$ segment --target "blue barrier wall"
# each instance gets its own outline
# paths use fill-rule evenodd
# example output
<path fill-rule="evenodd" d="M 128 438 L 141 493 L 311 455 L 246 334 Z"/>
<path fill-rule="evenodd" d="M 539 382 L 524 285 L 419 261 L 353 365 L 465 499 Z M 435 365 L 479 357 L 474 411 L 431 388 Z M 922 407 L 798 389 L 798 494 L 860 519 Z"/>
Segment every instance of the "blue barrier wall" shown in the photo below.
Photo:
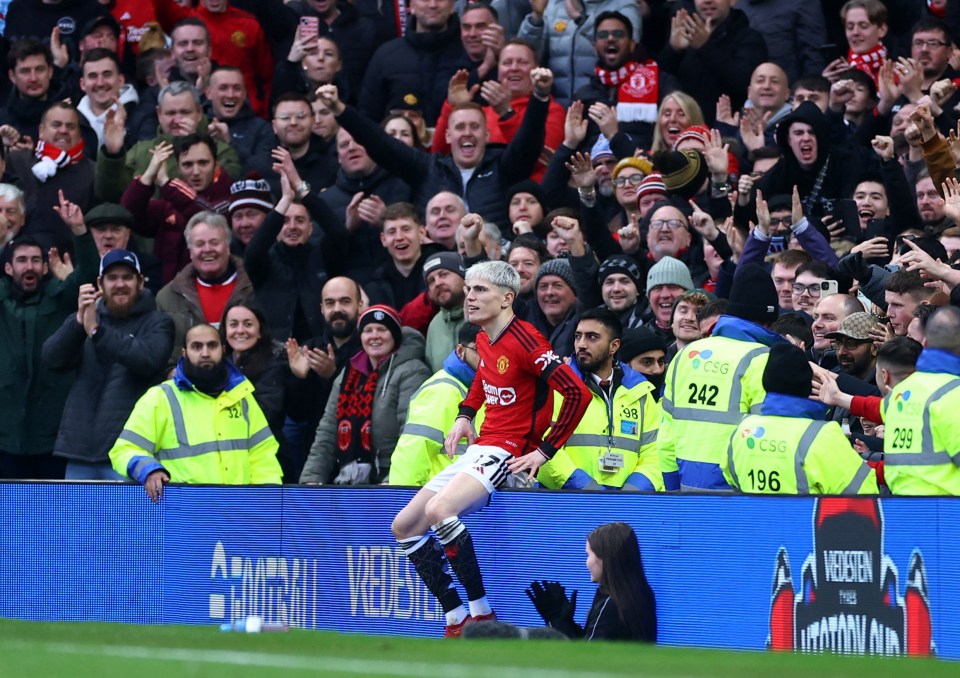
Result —
<path fill-rule="evenodd" d="M 475 537 L 489 595 L 501 619 L 527 626 L 541 623 L 523 591 L 532 579 L 553 578 L 580 590 L 578 620 L 582 621 L 594 590 L 584 564 L 585 537 L 596 525 L 618 519 L 630 523 L 638 533 L 647 573 L 657 599 L 660 641 L 666 644 L 755 649 L 774 647 L 888 654 L 935 654 L 960 659 L 960 579 L 954 575 L 960 549 L 954 536 L 960 520 L 960 501 L 937 499 L 841 499 L 644 495 L 507 491 L 496 495 L 493 504 L 465 521 Z M 4 574 L 0 616 L 39 620 L 94 620 L 145 623 L 214 624 L 252 614 L 301 627 L 376 634 L 441 635 L 444 616 L 390 536 L 390 521 L 413 493 L 406 489 L 169 487 L 160 506 L 151 505 L 140 486 L 114 484 L 0 483 L 0 513 L 3 517 L 0 565 Z"/>

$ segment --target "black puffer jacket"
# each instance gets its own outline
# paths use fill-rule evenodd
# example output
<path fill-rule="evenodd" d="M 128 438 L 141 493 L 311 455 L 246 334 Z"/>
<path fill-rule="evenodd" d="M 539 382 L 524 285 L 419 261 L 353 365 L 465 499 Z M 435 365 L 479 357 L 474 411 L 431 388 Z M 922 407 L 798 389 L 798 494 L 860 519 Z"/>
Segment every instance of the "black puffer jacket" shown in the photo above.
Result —
<path fill-rule="evenodd" d="M 145 288 L 128 317 L 118 319 L 108 313 L 102 300 L 97 305 L 99 328 L 95 338 L 89 338 L 74 314 L 70 315 L 59 329 L 43 344 L 42 359 L 54 371 L 68 371 L 79 368 L 75 380 L 67 398 L 54 450 L 54 455 L 86 462 L 104 462 L 138 400 L 149 387 L 162 381 L 166 364 L 172 350 L 174 329 L 173 320 L 166 314 L 157 310 L 153 294 Z"/>
<path fill-rule="evenodd" d="M 340 125 L 350 133 L 358 143 L 364 146 L 372 159 L 386 171 L 403 178 L 413 187 L 416 204 L 423 209 L 433 196 L 442 191 L 449 191 L 464 198 L 471 212 L 478 213 L 486 220 L 496 222 L 503 232 L 510 232 L 504 196 L 511 185 L 529 177 L 535 168 L 544 144 L 545 129 L 549 103 L 531 96 L 526 114 L 516 135 L 506 147 L 487 146 L 483 157 L 464 188 L 461 172 L 450 156 L 439 156 L 417 150 L 391 137 L 355 109 L 348 106 L 338 118 Z"/>
<path fill-rule="evenodd" d="M 442 31 L 416 32 L 416 18 L 411 15 L 405 36 L 385 43 L 375 53 L 368 66 L 359 97 L 359 108 L 370 119 L 376 121 L 383 119 L 388 111 L 402 103 L 413 105 L 422 110 L 428 126 L 434 126 L 446 99 L 449 80 L 460 69 L 472 70 L 472 64 L 461 42 L 459 21 L 455 15 L 450 18 L 447 28 Z"/>
<path fill-rule="evenodd" d="M 328 277 L 319 246 L 308 243 L 293 248 L 276 240 L 284 224 L 284 216 L 273 210 L 268 214 L 246 248 L 244 256 L 244 267 L 253 285 L 256 297 L 266 316 L 272 335 L 281 342 L 293 336 L 300 342 L 323 333 L 324 324 L 321 308 L 321 291 Z"/>

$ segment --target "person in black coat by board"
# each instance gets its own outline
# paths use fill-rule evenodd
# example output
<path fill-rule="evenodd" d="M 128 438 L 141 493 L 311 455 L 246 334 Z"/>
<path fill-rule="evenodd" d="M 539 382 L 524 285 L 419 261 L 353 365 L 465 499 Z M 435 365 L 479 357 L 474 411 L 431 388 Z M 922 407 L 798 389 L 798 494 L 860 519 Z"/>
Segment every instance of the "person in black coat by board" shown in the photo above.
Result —
<path fill-rule="evenodd" d="M 545 622 L 569 637 L 590 640 L 627 640 L 657 643 L 656 601 L 645 575 L 637 537 L 632 527 L 622 521 L 602 525 L 593 530 L 587 538 L 586 550 L 587 556 L 586 565 L 593 581 L 598 587 L 583 628 L 574 621 L 577 590 L 568 598 L 561 583 L 548 581 L 532 582 L 526 593 Z"/>

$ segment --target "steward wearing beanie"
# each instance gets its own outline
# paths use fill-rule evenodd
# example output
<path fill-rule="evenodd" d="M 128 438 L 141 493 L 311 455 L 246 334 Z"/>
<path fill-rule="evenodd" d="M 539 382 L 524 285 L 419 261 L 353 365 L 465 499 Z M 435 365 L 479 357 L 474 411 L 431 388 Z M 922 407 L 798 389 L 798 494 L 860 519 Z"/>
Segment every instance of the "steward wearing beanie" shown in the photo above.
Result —
<path fill-rule="evenodd" d="M 825 405 L 808 399 L 812 384 L 812 371 L 802 350 L 790 344 L 777 344 L 770 349 L 762 380 L 763 386 L 767 393 L 758 413 L 746 416 L 733 431 L 721 464 L 725 478 L 734 489 L 749 493 L 776 494 L 878 494 L 875 472 L 851 445 L 836 421 L 825 421 L 827 410 Z"/>
<path fill-rule="evenodd" d="M 777 293 L 770 275 L 755 263 L 738 268 L 732 287 L 727 314 L 720 317 L 710 337 L 693 342 L 677 353 L 668 367 L 662 403 L 664 414 L 657 442 L 666 490 L 727 491 L 731 489 L 720 466 L 730 437 L 744 414 L 757 410 L 766 395 L 762 378 L 770 346 L 787 341 L 768 329 L 778 316 Z"/>

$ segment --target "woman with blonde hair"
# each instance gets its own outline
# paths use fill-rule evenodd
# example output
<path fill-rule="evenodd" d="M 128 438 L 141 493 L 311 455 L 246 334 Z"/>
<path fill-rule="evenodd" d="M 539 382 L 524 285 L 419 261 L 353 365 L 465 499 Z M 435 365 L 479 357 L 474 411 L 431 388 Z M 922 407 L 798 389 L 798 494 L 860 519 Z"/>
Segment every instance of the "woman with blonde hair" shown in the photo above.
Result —
<path fill-rule="evenodd" d="M 663 98 L 658 111 L 651 151 L 653 153 L 672 150 L 674 144 L 677 138 L 683 131 L 692 126 L 705 124 L 702 111 L 698 103 L 690 95 L 678 90 L 670 93 Z"/>

